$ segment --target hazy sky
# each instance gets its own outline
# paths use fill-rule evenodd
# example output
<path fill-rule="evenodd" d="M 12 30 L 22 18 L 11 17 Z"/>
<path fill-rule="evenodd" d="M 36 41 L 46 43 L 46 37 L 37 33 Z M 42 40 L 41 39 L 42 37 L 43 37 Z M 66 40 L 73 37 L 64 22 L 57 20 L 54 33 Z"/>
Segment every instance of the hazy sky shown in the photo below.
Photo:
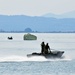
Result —
<path fill-rule="evenodd" d="M 60 14 L 71 11 L 74 11 L 75 9 L 75 0 L 0 0 L 0 14 L 11 15 L 16 15 L 16 14 L 20 15 L 18 14 L 22 15 L 26 15 L 37 16 L 49 13 Z"/>

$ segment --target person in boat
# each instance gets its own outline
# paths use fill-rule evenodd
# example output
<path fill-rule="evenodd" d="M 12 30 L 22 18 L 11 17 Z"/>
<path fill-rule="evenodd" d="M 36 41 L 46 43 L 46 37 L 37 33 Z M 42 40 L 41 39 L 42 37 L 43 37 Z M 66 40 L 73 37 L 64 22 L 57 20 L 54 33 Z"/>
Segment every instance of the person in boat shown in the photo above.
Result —
<path fill-rule="evenodd" d="M 45 43 L 43 41 L 41 44 L 41 52 L 43 55 L 45 48 Z"/>
<path fill-rule="evenodd" d="M 48 42 L 45 46 L 45 50 L 44 53 L 47 54 L 49 53 L 49 49 L 51 53 L 50 46 L 49 47 Z"/>

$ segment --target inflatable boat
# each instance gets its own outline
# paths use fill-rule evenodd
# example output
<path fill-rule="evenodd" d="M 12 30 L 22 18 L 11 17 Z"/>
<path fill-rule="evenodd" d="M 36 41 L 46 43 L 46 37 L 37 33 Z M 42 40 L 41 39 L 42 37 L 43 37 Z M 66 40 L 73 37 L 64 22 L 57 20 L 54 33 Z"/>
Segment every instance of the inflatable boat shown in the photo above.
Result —
<path fill-rule="evenodd" d="M 64 52 L 65 51 L 52 51 L 47 54 L 45 54 L 34 52 L 30 54 L 27 54 L 27 57 L 38 56 L 44 56 L 46 58 L 58 58 L 62 57 L 62 56 Z"/>

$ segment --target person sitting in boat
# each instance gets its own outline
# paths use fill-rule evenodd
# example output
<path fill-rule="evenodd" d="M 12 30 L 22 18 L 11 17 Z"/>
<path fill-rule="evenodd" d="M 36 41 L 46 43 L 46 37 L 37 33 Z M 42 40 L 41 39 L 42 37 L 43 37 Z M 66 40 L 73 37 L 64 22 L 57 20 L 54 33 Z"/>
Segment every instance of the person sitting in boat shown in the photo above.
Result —
<path fill-rule="evenodd" d="M 45 48 L 45 43 L 43 41 L 41 44 L 41 52 L 43 55 Z"/>
<path fill-rule="evenodd" d="M 47 54 L 50 52 L 48 51 L 49 49 L 51 53 L 50 46 L 49 47 L 48 42 L 45 46 L 45 50 L 44 53 Z"/>

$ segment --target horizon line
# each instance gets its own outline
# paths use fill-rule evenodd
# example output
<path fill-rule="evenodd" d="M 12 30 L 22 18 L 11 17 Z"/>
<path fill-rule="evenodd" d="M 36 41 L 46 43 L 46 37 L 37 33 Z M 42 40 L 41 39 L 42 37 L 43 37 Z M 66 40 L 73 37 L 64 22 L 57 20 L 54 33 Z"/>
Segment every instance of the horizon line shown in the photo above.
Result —
<path fill-rule="evenodd" d="M 33 15 L 21 14 L 0 14 L 0 15 L 11 16 L 21 15 L 34 17 L 35 16 L 42 16 L 48 14 L 50 14 L 59 15 L 57 16 L 61 15 L 72 12 L 75 12 L 75 10 L 66 12 L 62 13 L 57 13 L 59 14 L 50 12 L 39 15 Z"/>

